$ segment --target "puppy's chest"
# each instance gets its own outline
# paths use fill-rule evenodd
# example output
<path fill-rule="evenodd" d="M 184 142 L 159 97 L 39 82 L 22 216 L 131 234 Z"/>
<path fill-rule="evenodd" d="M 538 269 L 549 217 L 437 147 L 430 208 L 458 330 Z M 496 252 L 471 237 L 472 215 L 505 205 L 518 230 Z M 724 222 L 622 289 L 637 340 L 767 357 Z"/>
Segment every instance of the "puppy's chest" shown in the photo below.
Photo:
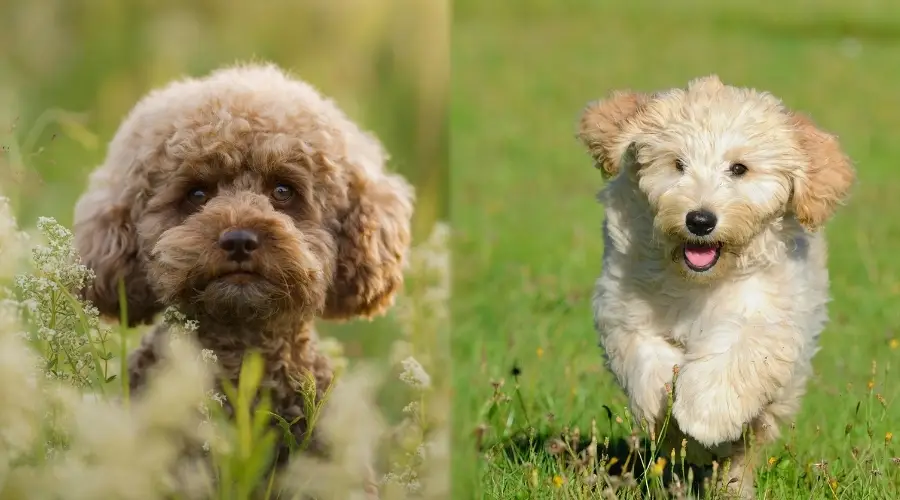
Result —
<path fill-rule="evenodd" d="M 789 300 L 785 300 L 786 296 L 769 286 L 763 280 L 752 279 L 744 281 L 721 285 L 714 288 L 684 289 L 677 291 L 667 305 L 658 309 L 662 314 L 663 335 L 679 345 L 688 345 L 694 340 L 702 339 L 715 327 L 731 324 L 738 328 L 751 324 L 793 322 L 795 314 Z"/>

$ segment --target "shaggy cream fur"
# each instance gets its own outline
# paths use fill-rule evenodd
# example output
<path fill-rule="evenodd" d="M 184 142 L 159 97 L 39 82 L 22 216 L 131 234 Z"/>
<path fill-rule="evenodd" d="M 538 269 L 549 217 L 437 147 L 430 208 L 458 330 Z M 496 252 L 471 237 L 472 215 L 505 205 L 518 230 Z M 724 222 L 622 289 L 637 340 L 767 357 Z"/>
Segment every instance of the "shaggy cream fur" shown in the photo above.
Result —
<path fill-rule="evenodd" d="M 854 169 L 834 137 L 818 129 L 809 119 L 789 110 L 770 93 L 724 85 L 715 75 L 690 82 L 687 87 L 651 94 L 620 92 L 588 106 L 581 118 L 579 136 L 609 181 L 599 197 L 605 207 L 603 272 L 596 284 L 593 306 L 596 326 L 610 368 L 629 397 L 632 413 L 658 428 L 666 410 L 666 384 L 673 382 L 673 367 L 678 366 L 672 413 L 677 427 L 671 437 L 678 440 L 683 432 L 694 442 L 692 460 L 701 465 L 715 459 L 731 458 L 730 487 L 752 497 L 753 457 L 741 433 L 749 426 L 758 445 L 778 437 L 777 423 L 790 419 L 799 408 L 819 336 L 826 323 L 829 284 L 824 234 L 819 230 L 845 198 L 855 178 Z"/>

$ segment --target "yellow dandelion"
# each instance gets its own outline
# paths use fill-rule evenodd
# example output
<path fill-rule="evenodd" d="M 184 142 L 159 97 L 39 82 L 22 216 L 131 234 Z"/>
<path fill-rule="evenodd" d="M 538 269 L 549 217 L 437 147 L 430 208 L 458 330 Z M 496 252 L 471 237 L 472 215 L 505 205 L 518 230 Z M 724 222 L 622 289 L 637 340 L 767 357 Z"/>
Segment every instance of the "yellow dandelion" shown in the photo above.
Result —
<path fill-rule="evenodd" d="M 889 345 L 890 349 L 898 349 L 899 346 L 900 348 L 900 340 L 896 339 L 897 338 L 893 338 L 889 341 Z"/>
<path fill-rule="evenodd" d="M 536 353 L 538 358 L 542 358 L 544 353 L 544 349 L 540 347 L 539 346 L 536 350 Z"/>
<path fill-rule="evenodd" d="M 558 475 L 555 475 L 552 480 L 555 487 L 559 488 L 563 485 L 564 481 L 562 477 Z"/>
<path fill-rule="evenodd" d="M 885 441 L 886 446 L 887 445 L 891 443 L 893 438 L 893 433 L 891 432 L 887 432 L 884 439 Z"/>
<path fill-rule="evenodd" d="M 771 456 L 768 460 L 768 464 L 769 466 L 773 466 L 777 463 L 777 459 L 775 456 Z"/>
<path fill-rule="evenodd" d="M 875 385 L 875 381 L 873 380 L 869 380 L 868 385 L 867 383 L 867 387 L 870 391 L 871 390 L 873 389 Z"/>
<path fill-rule="evenodd" d="M 832 479 L 829 483 L 830 486 L 833 492 L 837 491 L 839 484 L 837 480 L 836 479 Z"/>
<path fill-rule="evenodd" d="M 607 464 L 607 467 L 610 467 L 615 464 L 619 462 L 619 459 L 616 457 L 611 457 Z"/>
<path fill-rule="evenodd" d="M 655 477 L 659 477 L 663 475 L 667 461 L 664 457 L 659 457 L 657 461 L 652 465 L 650 470 L 651 476 Z"/>

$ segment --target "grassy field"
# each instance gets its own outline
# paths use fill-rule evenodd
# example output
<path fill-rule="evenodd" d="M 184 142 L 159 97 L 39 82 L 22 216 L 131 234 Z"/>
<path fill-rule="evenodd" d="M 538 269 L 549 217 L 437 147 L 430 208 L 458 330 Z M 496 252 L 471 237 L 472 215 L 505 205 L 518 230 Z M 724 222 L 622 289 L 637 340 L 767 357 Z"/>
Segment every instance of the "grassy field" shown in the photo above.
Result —
<path fill-rule="evenodd" d="M 900 359 L 900 264 L 900 223 L 893 214 L 900 210 L 900 124 L 898 120 L 900 67 L 893 63 L 900 48 L 900 9 L 895 3 L 782 0 L 778 2 L 649 1 L 616 2 L 554 1 L 485 2 L 457 0 L 452 37 L 451 174 L 452 219 L 456 230 L 453 335 L 455 429 L 453 475 L 459 498 L 583 498 L 586 481 L 552 438 L 579 433 L 585 440 L 595 420 L 599 443 L 610 437 L 610 450 L 629 433 L 627 422 L 619 424 L 626 401 L 603 366 L 589 307 L 593 283 L 600 272 L 602 207 L 594 200 L 602 178 L 573 136 L 576 118 L 585 103 L 620 88 L 651 90 L 683 85 L 691 78 L 716 72 L 728 83 L 770 90 L 796 109 L 807 111 L 823 126 L 838 134 L 859 169 L 859 181 L 850 204 L 837 214 L 828 231 L 832 285 L 831 322 L 824 335 L 802 411 L 781 442 L 764 451 L 768 459 L 759 472 L 759 498 L 900 498 L 900 448 L 889 432 L 900 432 L 900 387 L 895 370 Z"/>

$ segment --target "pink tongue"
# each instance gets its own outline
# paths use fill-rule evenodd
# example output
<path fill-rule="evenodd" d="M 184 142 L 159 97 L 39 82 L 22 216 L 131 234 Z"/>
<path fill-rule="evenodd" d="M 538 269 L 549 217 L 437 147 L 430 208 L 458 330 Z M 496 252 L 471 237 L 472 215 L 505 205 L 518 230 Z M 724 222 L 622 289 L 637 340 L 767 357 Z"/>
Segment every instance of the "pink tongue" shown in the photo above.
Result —
<path fill-rule="evenodd" d="M 695 246 L 691 245 L 685 247 L 685 257 L 691 265 L 698 268 L 702 268 L 708 266 L 714 261 L 716 254 L 716 248 L 712 246 Z"/>

